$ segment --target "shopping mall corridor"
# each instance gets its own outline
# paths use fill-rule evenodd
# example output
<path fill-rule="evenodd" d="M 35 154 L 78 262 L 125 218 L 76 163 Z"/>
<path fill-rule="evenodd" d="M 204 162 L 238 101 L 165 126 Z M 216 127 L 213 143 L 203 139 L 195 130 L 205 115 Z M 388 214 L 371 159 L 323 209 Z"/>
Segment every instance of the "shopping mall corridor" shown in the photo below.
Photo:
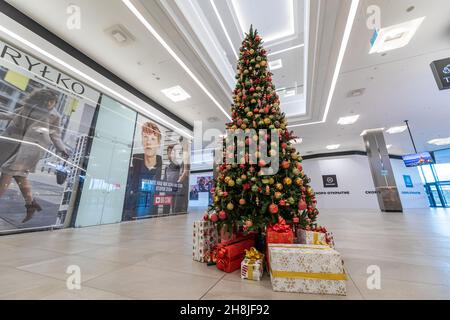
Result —
<path fill-rule="evenodd" d="M 265 274 L 262 282 L 241 280 L 239 271 L 228 275 L 211 266 L 192 261 L 192 221 L 201 218 L 201 212 L 126 223 L 85 228 L 12 235 L 0 237 L 0 299 L 236 299 L 450 299 L 450 210 L 407 210 L 404 214 L 390 213 L 382 214 L 375 211 L 321 210 L 320 221 L 334 233 L 337 249 L 342 254 L 349 277 L 346 297 L 282 293 L 272 291 L 269 276 Z M 66 286 L 67 268 L 74 265 L 79 266 L 81 271 L 81 290 L 68 290 Z M 377 265 L 381 272 L 381 289 L 368 290 L 367 285 L 367 267 Z"/>

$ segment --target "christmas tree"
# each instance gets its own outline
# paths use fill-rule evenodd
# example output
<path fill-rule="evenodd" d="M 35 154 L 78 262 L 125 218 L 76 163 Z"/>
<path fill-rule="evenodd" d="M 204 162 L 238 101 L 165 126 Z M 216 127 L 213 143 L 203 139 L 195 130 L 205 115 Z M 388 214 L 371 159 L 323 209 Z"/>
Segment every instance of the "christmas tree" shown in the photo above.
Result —
<path fill-rule="evenodd" d="M 262 46 L 263 42 L 256 30 L 251 27 L 242 44 L 236 77 L 237 81 L 233 96 L 232 115 L 232 122 L 227 124 L 227 137 L 224 146 L 224 163 L 220 165 L 218 175 L 214 182 L 213 195 L 213 203 L 208 210 L 212 214 L 204 216 L 220 226 L 225 225 L 232 227 L 241 226 L 248 231 L 260 231 L 270 224 L 276 223 L 280 216 L 288 222 L 303 228 L 313 227 L 318 214 L 314 192 L 309 185 L 310 180 L 303 171 L 301 157 L 292 144 L 293 133 L 288 131 L 285 115 L 280 109 L 280 101 L 272 81 L 272 74 L 268 69 L 267 52 Z M 261 158 L 265 151 L 271 156 L 279 157 L 275 167 Z M 233 135 L 237 130 L 245 135 L 244 141 L 235 143 Z M 237 151 L 238 147 L 244 147 L 244 155 Z M 256 147 L 256 153 L 250 151 L 252 146 Z M 249 161 L 253 156 L 257 157 L 257 161 Z M 260 134 L 252 137 L 255 132 Z"/>

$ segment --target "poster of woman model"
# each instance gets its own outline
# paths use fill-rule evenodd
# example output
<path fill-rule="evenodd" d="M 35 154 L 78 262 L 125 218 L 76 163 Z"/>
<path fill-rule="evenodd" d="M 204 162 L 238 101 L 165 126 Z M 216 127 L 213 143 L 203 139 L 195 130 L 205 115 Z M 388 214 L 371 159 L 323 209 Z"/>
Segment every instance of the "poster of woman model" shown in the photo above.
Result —
<path fill-rule="evenodd" d="M 139 114 L 136 126 L 134 145 L 130 165 L 123 220 L 132 220 L 162 215 L 183 213 L 187 212 L 188 197 L 189 165 L 190 145 L 187 139 L 174 132 Z"/>
<path fill-rule="evenodd" d="M 74 182 L 82 172 L 80 166 L 83 159 L 87 139 L 95 110 L 95 103 L 45 82 L 37 76 L 18 69 L 8 68 L 6 64 L 0 66 L 0 231 L 63 225 L 68 206 L 73 192 Z"/>

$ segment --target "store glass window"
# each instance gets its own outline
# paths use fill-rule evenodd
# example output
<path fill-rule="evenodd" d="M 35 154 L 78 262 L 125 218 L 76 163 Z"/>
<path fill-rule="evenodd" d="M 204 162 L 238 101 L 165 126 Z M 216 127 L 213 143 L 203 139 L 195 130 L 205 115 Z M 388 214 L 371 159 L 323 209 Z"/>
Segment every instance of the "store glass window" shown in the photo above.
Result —
<path fill-rule="evenodd" d="M 0 232 L 22 229 L 31 229 L 47 227 L 62 227 L 68 225 L 73 210 L 79 178 L 84 172 L 83 166 L 89 133 L 100 93 L 14 46 L 0 40 L 0 181 Z"/>

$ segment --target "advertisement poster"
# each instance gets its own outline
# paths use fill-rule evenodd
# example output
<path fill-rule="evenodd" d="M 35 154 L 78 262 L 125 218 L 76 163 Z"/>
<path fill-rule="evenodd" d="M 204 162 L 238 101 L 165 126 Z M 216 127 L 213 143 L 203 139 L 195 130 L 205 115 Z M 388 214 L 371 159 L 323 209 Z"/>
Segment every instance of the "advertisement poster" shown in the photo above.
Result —
<path fill-rule="evenodd" d="M 211 175 L 205 176 L 201 175 L 199 176 L 195 176 L 191 177 L 191 182 L 189 195 L 190 205 L 193 206 L 204 206 L 212 203 L 212 196 L 210 191 L 213 187 L 213 176 Z"/>
<path fill-rule="evenodd" d="M 52 226 L 62 226 L 74 200 L 73 196 L 80 175 L 83 175 L 82 163 L 84 159 L 89 132 L 99 94 L 94 92 L 89 88 L 13 47 L 0 42 L 1 47 L 0 66 L 0 226 L 0 232 L 11 230 Z M 33 67 L 25 66 L 26 61 Z M 44 75 L 38 71 L 45 69 Z"/>
<path fill-rule="evenodd" d="M 166 128 L 143 116 L 139 115 L 136 125 L 134 143 L 128 178 L 123 219 L 124 221 L 146 218 L 153 216 L 181 213 L 187 212 L 188 198 L 189 167 L 190 145 L 186 139 L 175 132 Z"/>

